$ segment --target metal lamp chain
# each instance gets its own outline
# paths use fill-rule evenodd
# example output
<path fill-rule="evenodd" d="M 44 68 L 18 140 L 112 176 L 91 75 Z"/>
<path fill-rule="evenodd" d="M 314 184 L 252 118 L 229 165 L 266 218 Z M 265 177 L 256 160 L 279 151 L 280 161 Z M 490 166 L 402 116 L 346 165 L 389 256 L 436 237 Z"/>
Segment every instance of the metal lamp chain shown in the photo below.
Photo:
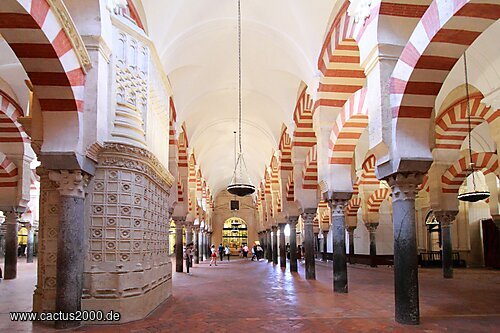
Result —
<path fill-rule="evenodd" d="M 239 130 L 239 149 L 240 155 L 242 152 L 242 109 L 242 72 L 241 49 L 241 0 L 238 0 L 238 74 L 239 74 L 238 78 L 239 82 L 238 91 L 238 110 L 239 116 L 238 120 Z"/>
<path fill-rule="evenodd" d="M 467 61 L 466 52 L 464 52 L 464 61 L 465 79 L 466 101 L 466 105 L 468 124 L 468 149 L 470 161 L 470 168 L 472 176 L 472 180 L 474 189 L 475 192 L 476 188 L 474 170 L 474 163 L 472 157 L 472 147 L 471 132 L 472 134 L 471 117 L 470 104 L 469 87 L 468 78 Z"/>

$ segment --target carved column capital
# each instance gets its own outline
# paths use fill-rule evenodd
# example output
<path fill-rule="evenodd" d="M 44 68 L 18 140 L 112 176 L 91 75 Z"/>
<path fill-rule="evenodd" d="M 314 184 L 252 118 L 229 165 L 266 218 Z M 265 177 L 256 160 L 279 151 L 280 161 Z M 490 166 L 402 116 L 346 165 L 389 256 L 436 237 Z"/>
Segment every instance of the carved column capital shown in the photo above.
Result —
<path fill-rule="evenodd" d="M 347 206 L 350 199 L 330 199 L 332 200 L 328 200 L 328 204 L 331 210 L 331 213 L 332 217 L 339 216 L 344 216 L 345 214 L 344 210 L 345 210 L 346 205 Z"/>
<path fill-rule="evenodd" d="M 376 232 L 377 226 L 378 228 L 379 223 L 365 223 L 365 226 L 370 233 L 372 233 Z"/>
<path fill-rule="evenodd" d="M 59 171 L 49 170 L 49 179 L 53 181 L 57 184 L 60 195 L 64 196 L 68 196 L 78 198 L 85 198 L 85 189 L 87 186 L 90 179 L 90 176 L 80 170 L 57 170 Z"/>
<path fill-rule="evenodd" d="M 315 208 L 307 208 L 309 209 L 305 209 L 303 213 L 301 214 L 302 218 L 306 224 L 312 224 L 317 215 L 316 210 Z"/>
<path fill-rule="evenodd" d="M 272 232 L 276 232 L 278 228 L 275 224 L 274 226 L 271 226 L 271 228 Z"/>
<path fill-rule="evenodd" d="M 19 207 L 13 207 L 12 209 L 4 210 L 3 211 L 5 218 L 4 224 L 17 224 L 17 223 L 21 216 L 24 210 L 25 209 L 23 209 Z"/>
<path fill-rule="evenodd" d="M 449 227 L 455 219 L 455 218 L 458 213 L 458 211 L 436 211 L 435 210 L 434 215 L 439 222 L 442 228 L 443 227 Z"/>
<path fill-rule="evenodd" d="M 176 228 L 182 228 L 184 226 L 186 218 L 185 216 L 173 216 L 172 218 L 176 226 Z"/>
<path fill-rule="evenodd" d="M 292 228 L 292 226 L 294 227 L 298 222 L 299 216 L 288 216 L 287 218 L 287 222 Z"/>
<path fill-rule="evenodd" d="M 397 201 L 408 200 L 415 200 L 416 195 L 418 191 L 417 187 L 422 183 L 424 175 L 423 173 L 416 172 L 412 173 L 396 173 L 389 176 L 385 179 L 388 183 L 392 190 L 392 194 L 391 194 L 393 202 Z"/>
<path fill-rule="evenodd" d="M 356 228 L 356 226 L 346 226 L 346 229 L 348 233 L 353 233 Z"/>

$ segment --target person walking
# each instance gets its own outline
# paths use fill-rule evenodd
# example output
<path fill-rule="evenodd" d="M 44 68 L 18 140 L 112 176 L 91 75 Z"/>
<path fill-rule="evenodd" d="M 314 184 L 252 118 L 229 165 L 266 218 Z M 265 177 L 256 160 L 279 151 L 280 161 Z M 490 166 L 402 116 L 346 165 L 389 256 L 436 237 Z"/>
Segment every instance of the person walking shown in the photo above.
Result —
<path fill-rule="evenodd" d="M 257 251 L 257 246 L 255 243 L 251 250 L 252 254 L 251 262 L 252 260 L 253 262 L 255 258 L 258 262 Z"/>
<path fill-rule="evenodd" d="M 260 261 L 263 257 L 264 251 L 262 247 L 261 248 L 260 244 L 256 246 L 257 261 Z"/>
<path fill-rule="evenodd" d="M 246 260 L 248 257 L 248 255 L 249 249 L 246 243 L 243 248 L 243 256 Z"/>
<path fill-rule="evenodd" d="M 214 262 L 215 266 L 217 266 L 216 259 L 217 261 L 217 249 L 216 249 L 214 244 L 212 244 L 211 249 L 211 258 L 210 265 L 211 267 Z"/>
<path fill-rule="evenodd" d="M 187 273 L 188 275 L 192 275 L 192 273 L 190 273 L 190 267 L 192 267 L 192 251 L 193 243 L 190 243 L 186 245 L 185 256 Z"/>
<path fill-rule="evenodd" d="M 230 257 L 231 252 L 229 246 L 226 245 L 225 250 L 224 248 L 225 254 L 227 256 L 227 260 L 229 263 Z"/>
<path fill-rule="evenodd" d="M 220 258 L 221 263 L 223 261 L 224 253 L 225 253 L 224 248 L 222 244 L 221 242 L 218 248 L 218 251 Z"/>

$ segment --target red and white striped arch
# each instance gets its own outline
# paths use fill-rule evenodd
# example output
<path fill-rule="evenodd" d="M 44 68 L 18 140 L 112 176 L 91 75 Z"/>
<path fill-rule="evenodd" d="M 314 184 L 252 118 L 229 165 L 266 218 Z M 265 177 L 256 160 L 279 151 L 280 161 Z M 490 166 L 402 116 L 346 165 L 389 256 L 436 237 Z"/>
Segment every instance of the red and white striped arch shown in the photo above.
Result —
<path fill-rule="evenodd" d="M 480 34 L 500 17 L 500 5 L 497 0 L 434 0 L 421 18 L 400 57 L 393 72 L 390 83 L 391 103 L 393 118 L 422 119 L 430 119 L 437 95 L 448 74 L 467 48 L 478 38 Z"/>
<path fill-rule="evenodd" d="M 428 174 L 426 174 L 423 179 L 422 183 L 417 187 L 418 191 L 425 190 L 427 192 L 431 191 L 430 190 L 429 185 L 429 178 Z"/>
<path fill-rule="evenodd" d="M 178 164 L 179 168 L 187 168 L 188 166 L 188 141 L 185 129 L 184 129 L 182 133 L 179 135 L 178 144 L 178 156 L 179 160 Z"/>
<path fill-rule="evenodd" d="M 294 186 L 294 182 L 293 175 L 294 174 L 290 173 L 288 179 L 288 181 L 286 187 L 286 200 L 289 202 L 293 202 L 295 199 Z"/>
<path fill-rule="evenodd" d="M 23 113 L 22 108 L 9 96 L 4 92 L 0 89 L 0 143 L 30 143 L 30 140 L 22 126 L 17 120 Z"/>
<path fill-rule="evenodd" d="M 318 205 L 318 219 L 321 225 L 322 230 L 327 230 L 329 229 L 330 219 L 330 210 L 326 201 L 320 201 Z"/>
<path fill-rule="evenodd" d="M 467 102 L 466 98 L 461 98 L 453 103 L 436 118 L 436 148 L 455 150 L 460 150 L 463 142 L 466 138 L 468 134 L 467 107 Z M 484 121 L 490 124 L 500 116 L 500 110 L 494 110 L 481 103 L 483 96 L 480 92 L 470 95 L 470 104 L 471 124 L 473 129 Z"/>
<path fill-rule="evenodd" d="M 18 182 L 18 170 L 15 164 L 8 159 L 6 155 L 0 152 L 0 188 L 17 188 Z"/>
<path fill-rule="evenodd" d="M 377 190 L 368 198 L 367 202 L 367 206 L 368 212 L 373 213 L 378 213 L 381 205 L 383 201 L 387 199 L 389 197 L 390 189 L 388 188 L 381 188 Z"/>
<path fill-rule="evenodd" d="M 280 170 L 284 171 L 293 171 L 292 154 L 292 141 L 290 137 L 286 131 L 287 127 L 283 126 L 281 135 L 280 139 L 279 148 L 281 152 Z"/>
<path fill-rule="evenodd" d="M 313 123 L 312 110 L 313 104 L 312 100 L 310 96 L 306 91 L 307 87 L 304 87 L 297 101 L 294 113 L 295 130 L 294 132 L 292 144 L 294 146 L 306 147 L 310 147 L 316 144 L 316 138 L 315 133 L 313 127 Z"/>
<path fill-rule="evenodd" d="M 172 97 L 170 97 L 169 102 L 169 114 L 169 144 L 171 145 L 175 145 L 177 144 L 175 124 L 177 120 L 177 115 L 174 102 Z"/>
<path fill-rule="evenodd" d="M 357 213 L 359 208 L 360 207 L 362 202 L 361 198 L 357 197 L 352 197 L 345 209 L 345 212 L 346 216 L 357 217 Z"/>
<path fill-rule="evenodd" d="M 468 162 L 469 158 L 463 157 L 448 168 L 441 178 L 442 184 L 442 193 L 458 193 L 460 187 L 468 174 L 467 168 L 469 167 Z M 485 174 L 494 173 L 498 177 L 499 175 L 497 154 L 492 152 L 482 152 L 480 153 L 472 153 L 472 159 L 476 170 L 480 170 Z"/>
<path fill-rule="evenodd" d="M 57 16 L 46 0 L 3 0 L 0 9 L 0 33 L 4 38 L 19 59 L 29 77 L 39 101 L 42 112 L 83 112 L 85 73 L 70 40 Z"/>
<path fill-rule="evenodd" d="M 318 68 L 321 72 L 322 76 L 318 91 L 318 99 L 314 107 L 315 110 L 318 106 L 333 107 L 342 107 L 351 95 L 363 87 L 365 80 L 364 70 L 360 67 L 360 58 L 358 46 L 354 36 L 357 24 L 353 18 L 347 14 L 347 10 L 349 3 L 347 0 L 334 20 L 324 42 L 318 61 Z"/>
<path fill-rule="evenodd" d="M 337 117 L 332 130 L 329 141 L 329 164 L 351 165 L 353 161 L 354 151 L 361 135 L 368 125 L 368 107 L 366 99 L 367 88 L 363 88 L 350 97 Z"/>
<path fill-rule="evenodd" d="M 360 177 L 356 177 L 356 179 L 353 185 L 353 195 L 354 197 L 359 195 L 359 189 L 360 181 Z"/>
<path fill-rule="evenodd" d="M 178 202 L 183 202 L 184 200 L 184 188 L 181 180 L 178 180 L 177 183 L 177 194 L 178 194 L 177 198 Z"/>
<path fill-rule="evenodd" d="M 380 184 L 380 182 L 377 178 L 375 174 L 376 160 L 375 155 L 371 154 L 365 160 L 362 165 L 362 172 L 360 176 L 359 184 L 364 185 L 376 185 Z"/>
<path fill-rule="evenodd" d="M 310 148 L 306 157 L 302 173 L 303 181 L 302 189 L 317 189 L 318 183 L 318 173 L 317 150 L 317 145 L 315 145 Z"/>

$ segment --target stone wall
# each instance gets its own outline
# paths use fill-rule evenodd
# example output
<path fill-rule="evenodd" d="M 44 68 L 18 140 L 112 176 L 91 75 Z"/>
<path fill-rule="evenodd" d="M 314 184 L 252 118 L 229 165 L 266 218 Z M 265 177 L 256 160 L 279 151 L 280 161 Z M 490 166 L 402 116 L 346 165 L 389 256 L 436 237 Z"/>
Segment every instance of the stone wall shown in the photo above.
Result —
<path fill-rule="evenodd" d="M 88 228 L 89 240 L 85 263 L 82 308 L 107 311 L 112 310 L 121 312 L 122 323 L 143 318 L 170 296 L 172 291 L 171 282 L 172 275 L 171 262 L 168 255 L 169 241 L 169 208 L 167 204 L 170 188 L 172 184 L 172 177 L 152 154 L 143 149 L 121 144 L 107 144 L 100 154 L 95 176 L 89 187 L 90 215 Z"/>

